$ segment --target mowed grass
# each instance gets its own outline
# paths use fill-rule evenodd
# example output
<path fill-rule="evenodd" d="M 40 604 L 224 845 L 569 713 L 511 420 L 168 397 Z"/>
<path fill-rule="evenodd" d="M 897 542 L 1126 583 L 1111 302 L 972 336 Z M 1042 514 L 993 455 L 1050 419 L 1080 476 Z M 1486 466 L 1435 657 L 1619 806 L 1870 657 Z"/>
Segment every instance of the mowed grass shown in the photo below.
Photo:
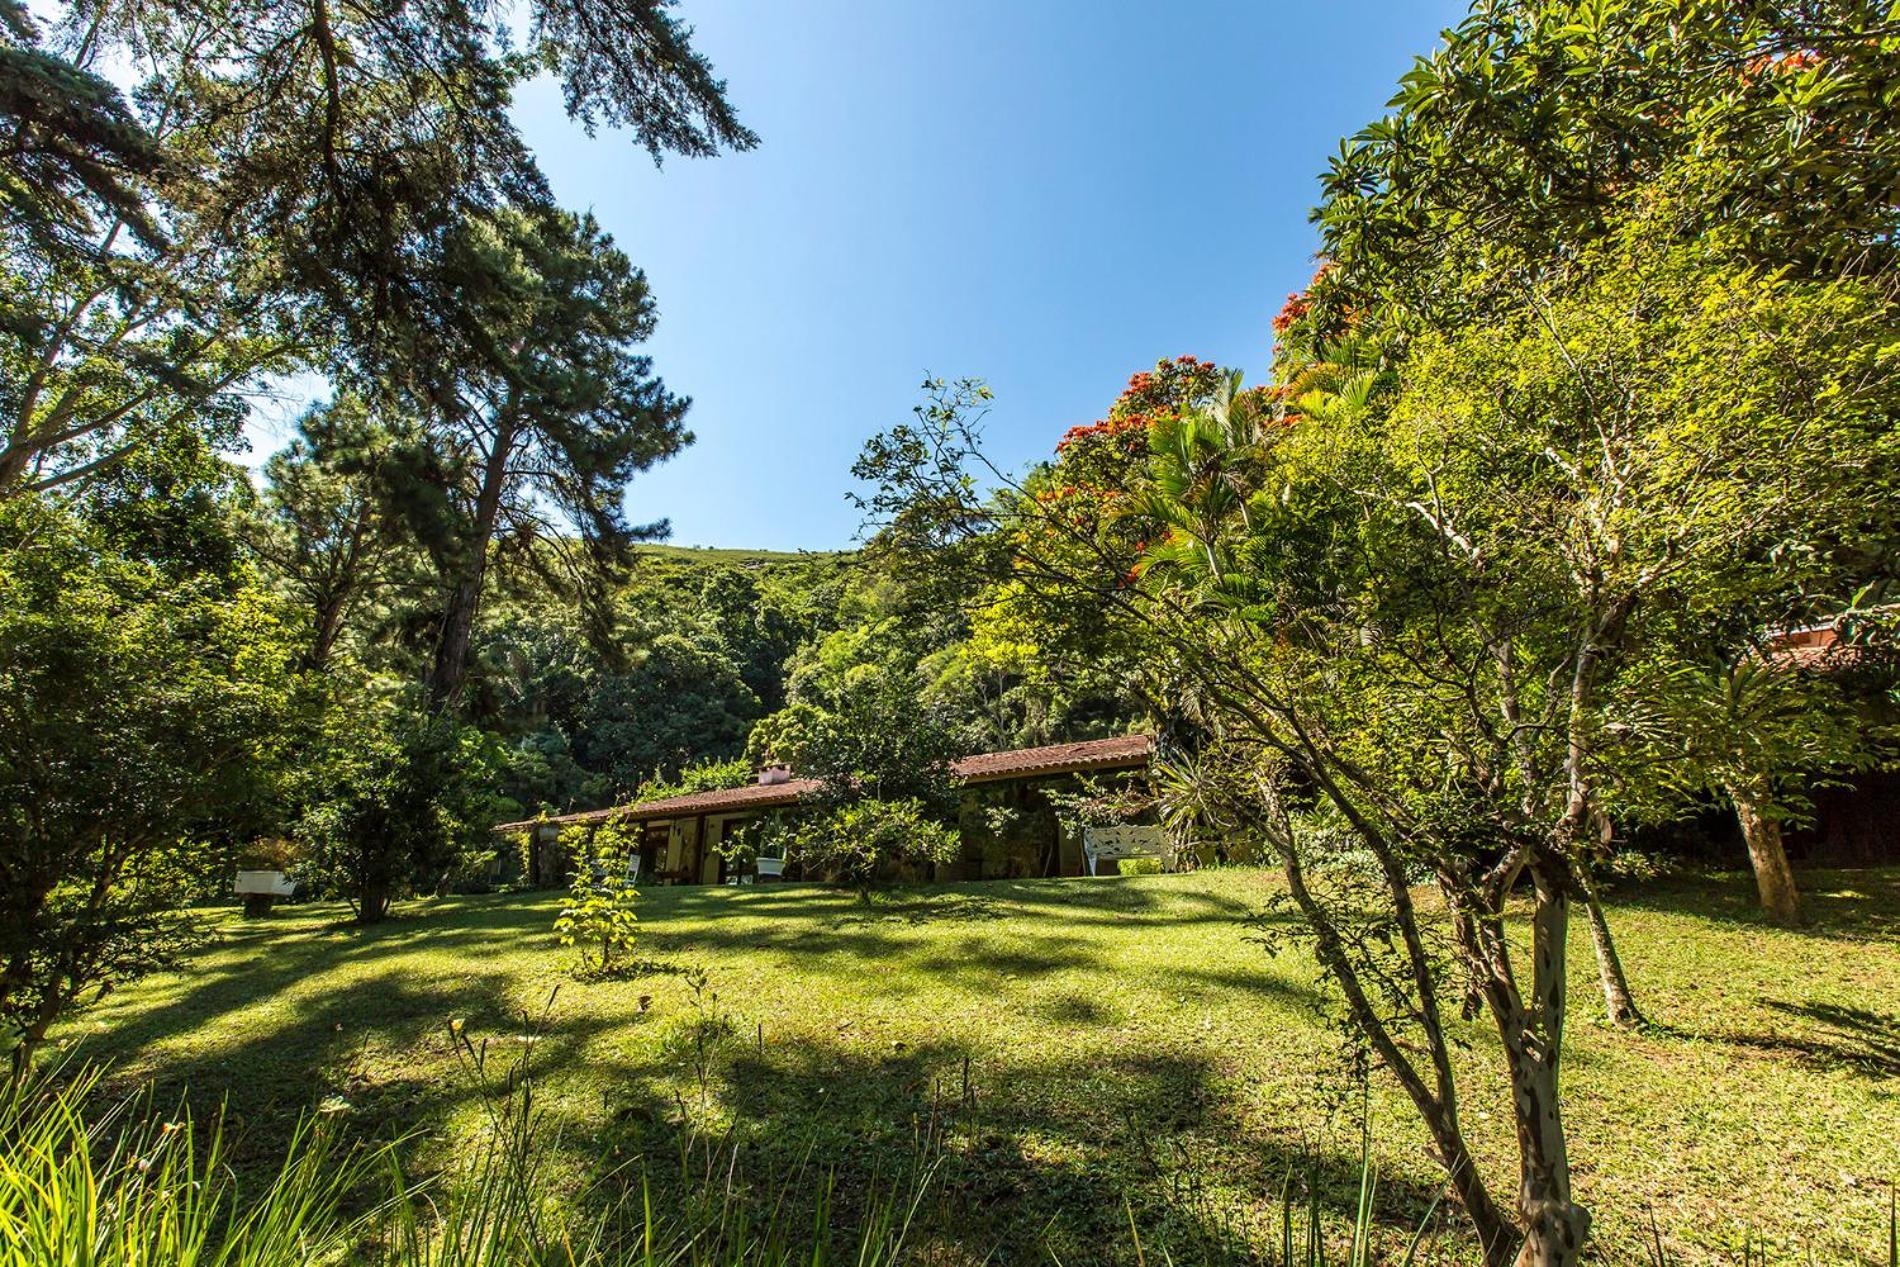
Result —
<path fill-rule="evenodd" d="M 1193 1247 L 1237 1224 L 1262 1233 L 1275 1224 L 1287 1172 L 1319 1174 L 1330 1206 L 1346 1212 L 1357 1189 L 1362 1110 L 1381 1175 L 1376 1214 L 1398 1244 L 1424 1214 L 1438 1183 L 1409 1108 L 1376 1070 L 1363 1103 L 1311 957 L 1297 946 L 1263 947 L 1256 915 L 1275 891 L 1270 873 L 1240 869 L 1170 876 L 981 883 L 887 894 L 871 904 L 822 888 L 650 889 L 641 901 L 644 971 L 621 980 L 577 982 L 551 934 L 559 893 L 418 901 L 375 930 L 349 928 L 339 907 L 290 908 L 260 922 L 232 918 L 187 969 L 114 994 L 64 1033 L 128 1086 L 148 1079 L 205 1107 L 222 1102 L 260 1164 L 296 1116 L 330 1095 L 348 1102 L 351 1127 L 373 1137 L 414 1131 L 420 1161 L 481 1130 L 480 1097 L 450 1035 L 451 1021 L 506 1060 L 536 1033 L 537 1094 L 558 1134 L 552 1184 L 573 1186 L 644 1160 L 676 1172 L 682 1138 L 731 1140 L 749 1168 L 833 1172 L 844 1198 L 901 1169 L 917 1135 L 934 1125 L 944 1154 L 933 1185 L 946 1215 L 937 1230 L 975 1262 L 1128 1262 L 1130 1212 L 1148 1242 Z M 1785 932 L 1759 922 L 1745 874 L 1672 879 L 1616 894 L 1610 913 L 1650 1031 L 1624 1034 L 1604 1027 L 1586 929 L 1574 926 L 1565 1103 L 1578 1188 L 1597 1216 L 1596 1261 L 1643 1261 L 1652 1216 L 1676 1262 L 1736 1262 L 1748 1237 L 1822 1262 L 1886 1260 L 1888 1185 L 1900 1172 L 1900 870 L 1804 874 L 1814 925 Z M 1464 1115 L 1501 1197 L 1513 1192 L 1510 1123 L 1493 1041 L 1483 1022 L 1463 1026 Z M 1420 1261 L 1467 1261 L 1470 1249 L 1454 1226 L 1431 1237 Z"/>

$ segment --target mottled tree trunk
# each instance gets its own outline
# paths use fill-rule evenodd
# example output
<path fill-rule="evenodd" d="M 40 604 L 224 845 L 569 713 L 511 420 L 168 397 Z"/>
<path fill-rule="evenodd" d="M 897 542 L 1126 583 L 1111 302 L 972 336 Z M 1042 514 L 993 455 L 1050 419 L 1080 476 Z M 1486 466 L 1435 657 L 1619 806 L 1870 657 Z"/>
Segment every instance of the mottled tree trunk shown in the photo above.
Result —
<path fill-rule="evenodd" d="M 1627 1028 L 1642 1024 L 1644 1018 L 1634 1001 L 1588 862 L 1579 860 L 1576 867 L 1579 887 L 1583 894 L 1609 1022 L 1616 1027 Z"/>
<path fill-rule="evenodd" d="M 1515 1261 L 1518 1267 L 1570 1267 L 1577 1262 L 1592 1223 L 1587 1210 L 1573 1202 L 1560 1098 L 1559 1075 L 1566 1004 L 1566 941 L 1568 929 L 1568 867 L 1548 855 L 1531 866 L 1537 901 L 1532 923 L 1533 986 L 1531 1006 L 1499 1021 L 1509 1066 L 1520 1155 L 1519 1215 L 1525 1237 Z"/>
<path fill-rule="evenodd" d="M 1779 820 L 1770 812 L 1766 791 L 1758 785 L 1737 784 L 1729 786 L 1728 791 L 1735 808 L 1756 880 L 1762 908 L 1772 921 L 1784 925 L 1800 923 L 1801 913 L 1798 892 L 1785 852 Z"/>

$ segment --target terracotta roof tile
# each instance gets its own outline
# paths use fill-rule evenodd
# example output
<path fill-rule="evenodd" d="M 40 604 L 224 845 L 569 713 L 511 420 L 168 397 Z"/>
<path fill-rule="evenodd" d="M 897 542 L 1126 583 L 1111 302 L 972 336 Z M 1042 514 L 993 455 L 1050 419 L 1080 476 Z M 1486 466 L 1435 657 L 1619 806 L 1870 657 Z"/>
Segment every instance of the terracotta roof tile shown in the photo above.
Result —
<path fill-rule="evenodd" d="M 1154 747 L 1151 735 L 1134 735 L 969 756 L 952 763 L 952 773 L 959 781 L 977 783 L 1006 779 L 1135 767 L 1146 763 Z M 773 784 L 750 784 L 735 788 L 688 794 L 540 820 L 526 820 L 498 825 L 497 832 L 521 831 L 542 823 L 561 825 L 601 822 L 610 819 L 661 819 L 711 813 L 763 810 L 791 805 L 820 789 L 816 779 L 793 779 Z"/>
<path fill-rule="evenodd" d="M 1764 658 L 1769 666 L 1779 669 L 1791 669 L 1815 672 L 1830 672 L 1860 667 L 1866 658 L 1861 647 L 1851 644 L 1838 643 L 1824 646 L 1810 645 L 1782 646 L 1769 649 Z"/>
<path fill-rule="evenodd" d="M 1843 641 L 1834 625 L 1824 625 L 1784 632 L 1772 639 L 1762 658 L 1770 667 L 1815 672 L 1832 672 L 1860 667 L 1866 658 L 1861 646 Z"/>
<path fill-rule="evenodd" d="M 501 832 L 524 830 L 542 823 L 562 825 L 602 822 L 610 818 L 631 819 L 661 819 L 709 813 L 761 810 L 791 805 L 820 788 L 816 779 L 793 779 L 773 784 L 749 784 L 734 788 L 686 794 L 633 804 L 570 814 L 542 820 L 527 820 L 499 825 L 494 830 Z"/>
<path fill-rule="evenodd" d="M 964 782 L 980 782 L 1006 778 L 1132 767 L 1146 763 L 1153 749 L 1153 739 L 1147 735 L 1131 735 L 1110 738 L 975 755 L 953 763 L 952 770 Z"/>

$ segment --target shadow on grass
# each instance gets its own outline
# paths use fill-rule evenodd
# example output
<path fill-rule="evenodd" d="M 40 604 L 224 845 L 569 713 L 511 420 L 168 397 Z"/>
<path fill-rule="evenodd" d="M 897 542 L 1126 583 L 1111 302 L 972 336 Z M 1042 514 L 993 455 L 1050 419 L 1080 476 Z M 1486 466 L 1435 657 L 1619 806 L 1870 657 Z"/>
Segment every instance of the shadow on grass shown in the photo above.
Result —
<path fill-rule="evenodd" d="M 1642 882 L 1622 881 L 1609 894 L 1612 918 L 1619 909 L 1691 917 L 1710 924 L 1759 929 L 1833 941 L 1890 943 L 1900 936 L 1900 867 L 1857 869 L 1802 869 L 1795 871 L 1806 922 L 1789 929 L 1772 924 L 1761 910 L 1756 885 L 1750 872 L 1693 872 Z"/>
<path fill-rule="evenodd" d="M 987 896 L 973 896 L 950 890 L 940 892 L 860 903 L 855 910 L 832 917 L 827 926 L 831 928 L 897 923 L 913 926 L 990 921 L 1007 917 L 1010 913 L 1001 903 Z"/>
<path fill-rule="evenodd" d="M 1796 1022 L 1806 1022 L 1809 1033 L 1733 1034 L 1725 1036 L 1725 1041 L 1748 1047 L 1785 1052 L 1823 1066 L 1844 1067 L 1866 1075 L 1881 1077 L 1900 1077 L 1900 1017 L 1867 1009 L 1820 1002 L 1795 1003 L 1763 998 L 1760 1004 Z"/>
<path fill-rule="evenodd" d="M 813 1208 L 828 1177 L 838 1227 L 914 1162 L 920 1137 L 940 1142 L 924 1240 L 945 1250 L 944 1262 L 1131 1261 L 1129 1211 L 1150 1248 L 1171 1246 L 1178 1261 L 1213 1262 L 1202 1247 L 1230 1234 L 1230 1220 L 1258 1216 L 1291 1171 L 1312 1174 L 1330 1218 L 1347 1219 L 1357 1193 L 1356 1137 L 1339 1149 L 1260 1135 L 1211 1054 L 1102 1047 L 1083 1035 L 1121 1020 L 1108 995 L 1080 986 L 1033 1005 L 1078 1033 L 1074 1056 L 972 1050 L 945 1036 L 895 1042 L 862 1025 L 818 1039 L 769 1037 L 742 1018 L 717 1040 L 717 1059 L 693 1069 L 690 1011 L 591 1010 L 565 991 L 545 1021 L 518 1011 L 534 973 L 487 960 L 484 950 L 548 934 L 552 902 L 544 896 L 466 900 L 368 929 L 322 925 L 319 913 L 233 926 L 219 960 L 158 983 L 151 1003 L 122 1017 L 110 1045 L 145 1056 L 161 1103 L 185 1094 L 201 1113 L 228 1104 L 242 1168 L 268 1168 L 294 1120 L 327 1093 L 348 1100 L 350 1130 L 372 1138 L 414 1134 L 424 1167 L 441 1161 L 447 1123 L 463 1121 L 488 1093 L 454 1069 L 450 1017 L 507 1061 L 517 1038 L 537 1032 L 533 1061 L 558 1119 L 559 1170 L 592 1176 L 584 1191 L 607 1205 L 649 1180 L 658 1199 L 683 1182 L 700 1121 L 715 1121 L 740 1170 L 761 1176 L 810 1175 Z M 772 898 L 773 918 L 747 921 L 757 904 L 722 894 L 668 896 L 647 925 L 650 965 L 668 971 L 673 947 L 759 944 L 762 922 L 790 927 L 772 945 L 873 961 L 920 920 L 954 926 L 950 940 L 907 940 L 905 967 L 992 988 L 1000 978 L 1088 968 L 1093 952 L 1052 916 L 1046 933 L 999 937 L 984 910 L 1050 904 L 1009 895 L 915 891 L 896 898 L 890 926 L 833 923 L 855 897 Z M 1432 1198 L 1429 1185 L 1385 1182 L 1377 1213 L 1392 1229 L 1409 1228 Z M 1085 913 L 1160 912 L 1153 894 L 1090 895 Z M 1184 919 L 1232 919 L 1226 903 L 1181 903 Z M 233 1015 L 290 991 L 296 996 L 250 1024 Z M 448 949 L 450 967 L 407 959 Z M 1257 982 L 1208 977 L 1207 985 L 1255 989 Z M 326 982 L 329 971 L 355 964 L 351 979 Z M 681 928 L 689 908 L 705 915 L 701 926 Z M 231 1022 L 200 1036 L 190 1032 L 224 1016 Z"/>
<path fill-rule="evenodd" d="M 1240 926 L 1261 917 L 1244 901 L 1187 886 L 1188 877 L 1167 876 L 1134 883 L 1121 879 L 1055 879 L 976 882 L 885 890 L 866 903 L 853 892 L 812 885 L 741 889 L 667 888 L 654 900 L 645 928 L 653 946 L 675 953 L 774 948 L 794 956 L 846 957 L 874 964 L 902 963 L 904 968 L 974 985 L 1088 968 L 1097 954 L 1087 934 L 1104 928 L 1121 932 L 1209 924 Z M 919 943 L 913 934 L 926 927 L 969 927 L 976 932 L 931 944 Z M 1048 933 L 1011 932 L 996 937 L 979 930 L 1011 920 L 1031 928 L 1047 923 Z"/>
<path fill-rule="evenodd" d="M 925 1146 L 936 1164 L 922 1240 L 956 1250 L 945 1262 L 1134 1262 L 1130 1217 L 1146 1242 L 1149 1261 L 1215 1262 L 1209 1247 L 1233 1241 L 1236 1226 L 1270 1227 L 1283 1186 L 1313 1183 L 1324 1215 L 1337 1230 L 1351 1218 L 1361 1174 L 1355 1130 L 1338 1144 L 1266 1137 L 1248 1129 L 1233 1092 L 1211 1060 L 1189 1052 L 1127 1051 L 1075 1062 L 979 1055 L 950 1040 L 910 1046 L 842 1035 L 838 1040 L 733 1043 L 715 1068 L 710 1099 L 726 1113 L 735 1171 L 745 1175 L 812 1174 L 829 1178 L 838 1200 L 833 1215 L 847 1225 L 862 1194 L 888 1188 Z M 689 1149 L 692 1131 L 681 1113 L 654 1112 L 649 1092 L 637 1086 L 595 1149 L 603 1156 L 671 1157 Z M 1393 1242 L 1402 1242 L 1434 1199 L 1436 1186 L 1399 1177 L 1383 1177 L 1374 1214 Z"/>
<path fill-rule="evenodd" d="M 474 912 L 479 928 L 457 926 L 472 913 L 460 908 L 366 927 L 318 922 L 314 912 L 300 912 L 301 920 L 235 921 L 215 946 L 221 956 L 240 955 L 239 963 L 198 961 L 144 986 L 158 997 L 95 1037 L 82 1027 L 64 1035 L 71 1058 L 116 1069 L 104 1087 L 122 1092 L 135 1080 L 147 1080 L 158 1103 L 183 1102 L 201 1117 L 224 1111 L 241 1145 L 250 1152 L 278 1147 L 291 1124 L 327 1096 L 341 1097 L 358 1126 L 375 1134 L 402 1134 L 451 1110 L 473 1093 L 407 1065 L 372 1077 L 369 1049 L 451 1055 L 450 1019 L 459 1018 L 472 1032 L 516 1036 L 540 1024 L 515 1004 L 522 983 L 508 972 L 488 970 L 473 949 L 531 926 L 546 933 L 546 912 L 494 904 Z M 626 1016 L 594 1021 L 566 1008 L 545 1049 L 560 1058 L 577 1051 L 601 1028 L 628 1024 Z M 470 948 L 466 966 L 451 979 L 417 972 L 403 960 L 426 944 L 431 951 L 447 945 Z M 320 989 L 309 988 L 343 964 L 367 965 L 367 970 Z M 264 1013 L 289 991 L 298 991 L 293 1008 Z"/>
<path fill-rule="evenodd" d="M 988 918 L 1035 913 L 1039 909 L 1059 908 L 1062 918 L 1070 923 L 1127 925 L 1131 918 L 1172 925 L 1247 919 L 1253 908 L 1237 899 L 1189 886 L 1189 875 L 1137 878 L 1063 878 L 975 881 L 936 885 L 898 887 L 877 891 L 868 904 L 860 900 L 855 890 L 815 884 L 747 886 L 675 886 L 645 891 L 644 898 L 659 912 L 695 919 L 723 916 L 803 916 L 853 922 L 890 915 L 924 924 L 935 918 Z"/>

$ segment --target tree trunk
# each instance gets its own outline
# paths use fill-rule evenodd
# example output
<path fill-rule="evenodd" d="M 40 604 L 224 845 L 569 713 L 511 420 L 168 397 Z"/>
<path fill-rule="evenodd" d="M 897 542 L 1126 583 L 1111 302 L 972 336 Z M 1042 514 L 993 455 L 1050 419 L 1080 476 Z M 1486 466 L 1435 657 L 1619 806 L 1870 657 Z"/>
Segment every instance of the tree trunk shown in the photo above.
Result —
<path fill-rule="evenodd" d="M 507 477 L 507 467 L 514 448 L 515 433 L 510 423 L 498 421 L 495 439 L 485 463 L 471 535 L 463 544 L 462 568 L 449 593 L 430 683 L 431 700 L 439 707 L 455 699 L 466 676 L 470 642 L 482 592 L 488 546 L 492 538 Z"/>
<path fill-rule="evenodd" d="M 450 591 L 430 682 L 430 697 L 437 706 L 448 703 L 458 694 L 467 674 L 468 653 L 482 588 L 485 560 L 477 557 L 465 565 L 464 573 Z M 481 547 L 470 547 L 485 554 L 485 533 Z"/>
<path fill-rule="evenodd" d="M 317 605 L 315 611 L 315 625 L 313 641 L 304 658 L 306 668 L 314 672 L 320 672 L 326 668 L 341 628 L 347 595 L 338 594 Z"/>
<path fill-rule="evenodd" d="M 39 1006 L 16 1034 L 17 1042 L 11 1054 L 11 1076 L 14 1087 L 20 1086 L 31 1071 L 36 1053 L 43 1044 L 52 1025 L 62 1011 L 67 1000 L 62 991 L 49 987 Z"/>
<path fill-rule="evenodd" d="M 1780 821 L 1768 811 L 1766 791 L 1758 786 L 1735 784 L 1727 789 L 1735 807 L 1756 880 L 1762 908 L 1772 921 L 1785 926 L 1798 924 L 1801 919 L 1799 896 L 1783 844 Z"/>
<path fill-rule="evenodd" d="M 1280 856 L 1290 894 L 1315 935 L 1315 953 L 1341 989 L 1348 1010 L 1379 1060 L 1393 1074 L 1414 1104 L 1432 1136 L 1434 1156 L 1445 1169 L 1448 1185 L 1472 1222 L 1483 1248 L 1486 1267 L 1510 1267 L 1519 1237 L 1518 1230 L 1491 1195 L 1463 1138 L 1443 1032 L 1433 1020 L 1421 1027 L 1426 1042 L 1433 1048 L 1433 1069 L 1439 1080 L 1436 1090 L 1418 1072 L 1394 1038 L 1365 989 L 1335 925 L 1308 888 L 1296 850 L 1286 840 L 1269 839 Z M 1400 921 L 1416 920 L 1409 903 L 1398 908 Z M 1427 1017 L 1435 1015 L 1435 1008 L 1426 1009 Z"/>
<path fill-rule="evenodd" d="M 1476 1161 L 1465 1145 L 1461 1130 L 1456 1123 L 1442 1123 L 1428 1115 L 1427 1120 L 1436 1144 L 1436 1156 L 1447 1172 L 1447 1184 L 1469 1218 L 1478 1237 L 1486 1267 L 1507 1267 L 1514 1262 L 1514 1250 L 1520 1243 L 1520 1232 L 1493 1198 L 1478 1172 Z"/>
<path fill-rule="evenodd" d="M 1641 1025 L 1644 1019 L 1634 1000 L 1587 861 L 1579 859 L 1576 865 L 1579 887 L 1585 900 L 1587 914 L 1609 1021 L 1616 1028 L 1629 1028 Z"/>
<path fill-rule="evenodd" d="M 380 879 L 366 879 L 362 882 L 358 898 L 358 924 L 365 925 L 379 923 L 386 917 L 389 906 L 389 891 L 387 883 Z"/>
<path fill-rule="evenodd" d="M 1587 1211 L 1572 1200 L 1566 1138 L 1561 1109 L 1559 1073 L 1566 1005 L 1566 941 L 1568 929 L 1568 864 L 1557 857 L 1544 856 L 1530 867 L 1536 890 L 1536 905 L 1532 923 L 1533 985 L 1531 1005 L 1505 1012 L 1494 999 L 1510 1072 L 1520 1158 L 1518 1210 L 1525 1237 L 1515 1261 L 1518 1267 L 1570 1267 L 1577 1262 L 1592 1221 Z"/>

